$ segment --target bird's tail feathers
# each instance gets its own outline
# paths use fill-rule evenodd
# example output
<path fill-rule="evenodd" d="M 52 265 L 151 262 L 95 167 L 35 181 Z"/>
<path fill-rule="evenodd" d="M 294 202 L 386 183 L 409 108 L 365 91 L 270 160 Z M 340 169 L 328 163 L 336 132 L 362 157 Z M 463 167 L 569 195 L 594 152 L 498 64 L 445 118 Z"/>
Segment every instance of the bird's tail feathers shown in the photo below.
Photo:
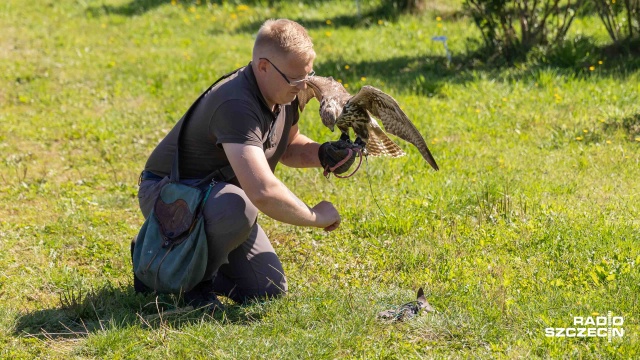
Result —
<path fill-rule="evenodd" d="M 372 126 L 368 128 L 369 132 L 369 137 L 366 148 L 368 155 L 373 156 L 379 156 L 400 157 L 405 155 L 405 153 L 394 141 L 389 138 L 383 130 L 380 127 Z"/>

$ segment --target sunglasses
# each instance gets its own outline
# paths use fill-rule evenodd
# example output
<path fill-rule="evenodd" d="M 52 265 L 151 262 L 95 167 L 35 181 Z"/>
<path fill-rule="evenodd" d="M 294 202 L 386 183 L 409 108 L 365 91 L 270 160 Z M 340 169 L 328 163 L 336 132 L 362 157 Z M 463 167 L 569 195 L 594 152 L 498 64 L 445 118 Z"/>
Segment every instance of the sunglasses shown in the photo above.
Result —
<path fill-rule="evenodd" d="M 297 86 L 309 80 L 309 78 L 315 75 L 315 71 L 311 71 L 310 73 L 305 76 L 305 78 L 298 80 L 289 80 L 287 76 L 281 71 L 276 66 L 276 65 L 272 63 L 269 59 L 265 58 L 260 58 L 261 61 L 263 59 L 269 62 L 273 67 L 285 80 L 290 86 Z"/>

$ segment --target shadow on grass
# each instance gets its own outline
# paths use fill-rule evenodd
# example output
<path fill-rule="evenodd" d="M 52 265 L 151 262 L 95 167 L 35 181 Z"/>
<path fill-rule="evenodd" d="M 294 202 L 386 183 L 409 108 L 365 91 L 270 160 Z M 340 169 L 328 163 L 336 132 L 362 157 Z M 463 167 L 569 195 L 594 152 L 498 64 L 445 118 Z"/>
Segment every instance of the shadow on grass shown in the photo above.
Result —
<path fill-rule="evenodd" d="M 94 16 L 99 16 L 107 14 L 114 14 L 126 16 L 138 16 L 161 6 L 174 3 L 171 0 L 134 0 L 130 2 L 122 5 L 105 5 L 88 7 L 87 12 Z M 250 6 L 256 6 L 260 5 L 270 7 L 276 6 L 283 1 L 267 0 L 245 0 L 240 3 Z M 193 2 L 175 1 L 175 5 L 185 8 L 197 5 Z M 320 2 L 324 2 L 321 0 L 300 0 L 296 2 L 308 5 L 314 5 Z M 208 1 L 213 4 L 221 5 L 226 1 L 222 0 Z M 207 6 L 207 5 L 204 1 L 196 6 Z"/>
<path fill-rule="evenodd" d="M 203 321 L 218 321 L 222 323 L 247 324 L 260 320 L 263 315 L 263 311 L 250 306 L 234 305 L 228 306 L 224 312 L 211 315 L 202 310 L 185 307 L 179 308 L 181 301 L 170 295 L 143 295 L 135 293 L 132 286 L 118 287 L 108 284 L 97 290 L 91 289 L 85 293 L 81 290 L 68 290 L 60 295 L 60 308 L 37 310 L 19 315 L 14 330 L 15 335 L 46 339 L 69 338 L 80 338 L 96 332 L 108 329 L 140 326 L 153 329 L 163 327 L 178 328 Z"/>
<path fill-rule="evenodd" d="M 487 49 L 482 49 L 466 54 L 453 55 L 450 63 L 444 55 L 440 56 L 406 56 L 377 60 L 353 62 L 348 59 L 339 58 L 316 62 L 314 68 L 320 76 L 331 76 L 345 83 L 360 82 L 362 77 L 381 79 L 384 83 L 384 88 L 428 96 L 440 95 L 442 87 L 446 84 L 465 84 L 476 80 L 480 73 L 489 77 L 508 76 L 510 80 L 524 80 L 536 78 L 540 70 L 552 70 L 558 75 L 578 77 L 598 76 L 624 79 L 640 69 L 640 41 L 602 46 L 598 46 L 592 38 L 580 38 L 565 43 L 554 49 L 545 53 L 533 53 L 529 55 L 533 60 L 522 59 L 520 65 L 516 68 L 495 56 L 487 60 Z M 504 70 L 511 67 L 513 70 L 504 75 Z"/>

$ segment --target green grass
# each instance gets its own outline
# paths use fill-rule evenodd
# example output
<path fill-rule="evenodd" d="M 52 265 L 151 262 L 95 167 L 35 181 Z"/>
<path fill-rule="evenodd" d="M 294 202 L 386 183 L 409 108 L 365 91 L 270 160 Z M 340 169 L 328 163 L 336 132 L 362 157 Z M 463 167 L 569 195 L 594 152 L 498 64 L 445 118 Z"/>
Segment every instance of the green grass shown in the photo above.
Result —
<path fill-rule="evenodd" d="M 597 17 L 578 18 L 570 35 L 581 38 L 558 51 L 509 68 L 496 68 L 468 57 L 478 33 L 470 20 L 460 15 L 460 2 L 434 1 L 423 15 L 388 17 L 375 12 L 377 2 L 362 2 L 364 18 L 357 19 L 355 2 L 312 1 L 284 2 L 249 1 L 245 7 L 233 2 L 176 2 L 156 0 L 32 1 L 7 0 L 0 5 L 0 244 L 0 358 L 163 358 L 632 358 L 640 356 L 640 245 L 640 71 L 634 58 L 602 58 L 596 50 L 607 46 L 607 35 Z M 137 206 L 137 177 L 150 151 L 201 92 L 222 74 L 248 62 L 254 34 L 261 22 L 270 17 L 290 17 L 308 26 L 317 48 L 316 72 L 339 79 L 352 91 L 367 83 L 393 94 L 426 138 L 441 170 L 433 173 L 414 148 L 400 142 L 408 155 L 398 159 L 371 158 L 351 180 L 324 179 L 319 171 L 278 168 L 277 175 L 310 205 L 324 199 L 335 202 L 344 218 L 340 229 L 331 233 L 281 224 L 262 216 L 260 220 L 282 259 L 291 289 L 286 298 L 239 307 L 229 302 L 226 314 L 212 318 L 199 312 L 157 316 L 159 309 L 173 309 L 177 299 L 133 294 L 128 244 L 143 221 Z M 625 337 L 611 341 L 598 338 L 546 338 L 545 327 L 571 327 L 573 317 L 608 313 L 624 317 Z M 413 299 L 417 287 L 424 287 L 436 312 L 399 325 L 377 322 L 376 312 Z M 321 126 L 315 102 L 302 114 L 302 131 L 321 142 L 338 137 Z M 454 58 L 448 65 L 442 44 L 430 40 L 433 35 L 446 35 Z"/>

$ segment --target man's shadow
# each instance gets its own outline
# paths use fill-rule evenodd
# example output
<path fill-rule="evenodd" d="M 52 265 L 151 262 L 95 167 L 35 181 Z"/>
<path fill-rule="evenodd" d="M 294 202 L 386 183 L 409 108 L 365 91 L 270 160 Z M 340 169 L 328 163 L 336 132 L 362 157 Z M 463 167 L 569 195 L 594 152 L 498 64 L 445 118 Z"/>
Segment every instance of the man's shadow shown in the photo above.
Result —
<path fill-rule="evenodd" d="M 60 294 L 59 306 L 55 308 L 41 309 L 19 314 L 15 322 L 14 335 L 19 336 L 35 337 L 45 339 L 68 338 L 80 338 L 99 331 L 138 326 L 154 329 L 168 326 L 172 328 L 181 328 L 182 326 L 199 323 L 202 319 L 222 323 L 245 324 L 260 320 L 264 314 L 263 307 L 248 307 L 225 303 L 226 311 L 210 314 L 203 310 L 185 306 L 181 299 L 173 295 L 159 294 L 144 295 L 135 293 L 132 284 L 118 285 L 107 284 L 97 289 L 69 289 Z"/>

